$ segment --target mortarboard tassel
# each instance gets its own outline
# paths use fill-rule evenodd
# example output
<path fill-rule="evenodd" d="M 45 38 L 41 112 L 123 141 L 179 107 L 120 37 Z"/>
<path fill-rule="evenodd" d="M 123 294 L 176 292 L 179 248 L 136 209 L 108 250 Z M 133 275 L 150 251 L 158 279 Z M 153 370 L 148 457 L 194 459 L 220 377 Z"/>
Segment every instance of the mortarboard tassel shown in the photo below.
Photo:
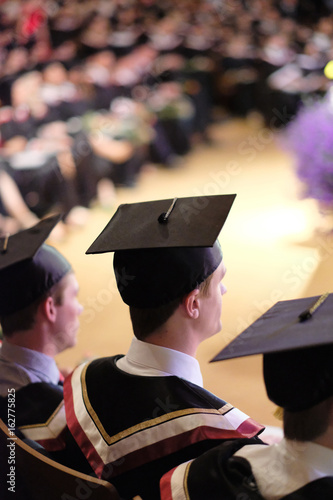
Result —
<path fill-rule="evenodd" d="M 3 248 L 2 249 L 1 253 L 3 254 L 7 252 L 8 242 L 9 238 L 9 234 L 6 234 L 4 238 Z"/>
<path fill-rule="evenodd" d="M 273 414 L 275 418 L 281 421 L 283 420 L 283 413 L 284 411 L 282 407 L 277 407 Z"/>
<path fill-rule="evenodd" d="M 317 301 L 309 308 L 302 312 L 298 317 L 300 322 L 306 321 L 307 320 L 311 318 L 313 314 L 321 305 L 326 299 L 330 293 L 326 292 L 325 294 L 321 295 Z"/>

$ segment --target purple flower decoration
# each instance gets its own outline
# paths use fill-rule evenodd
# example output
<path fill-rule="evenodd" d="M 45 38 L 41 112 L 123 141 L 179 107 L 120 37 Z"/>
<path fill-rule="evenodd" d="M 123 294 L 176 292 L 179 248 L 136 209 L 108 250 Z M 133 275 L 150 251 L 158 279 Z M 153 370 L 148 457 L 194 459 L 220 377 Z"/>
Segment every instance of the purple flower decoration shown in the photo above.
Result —
<path fill-rule="evenodd" d="M 287 148 L 296 156 L 296 172 L 299 178 L 304 184 L 305 190 L 304 197 L 310 197 L 316 199 L 324 205 L 333 205 L 333 102 L 331 102 L 333 96 L 328 93 L 325 98 L 310 105 L 304 105 L 285 129 L 285 140 Z"/>

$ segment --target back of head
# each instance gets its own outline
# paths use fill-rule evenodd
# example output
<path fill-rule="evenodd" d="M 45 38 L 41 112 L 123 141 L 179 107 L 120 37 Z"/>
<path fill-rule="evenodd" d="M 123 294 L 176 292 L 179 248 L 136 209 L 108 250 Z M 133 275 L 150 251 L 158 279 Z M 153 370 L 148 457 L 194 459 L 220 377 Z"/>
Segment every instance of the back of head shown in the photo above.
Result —
<path fill-rule="evenodd" d="M 275 353 L 269 353 L 264 355 L 264 377 L 268 398 L 279 406 L 291 412 L 302 411 L 314 406 L 333 395 L 333 344 L 326 344 L 317 346 Z"/>
<path fill-rule="evenodd" d="M 156 308 L 170 303 L 182 297 L 199 286 L 204 281 L 216 270 L 222 260 L 222 253 L 220 245 L 217 240 L 212 247 L 196 248 L 166 248 L 120 251 L 115 251 L 114 262 L 114 268 L 119 291 L 124 302 L 129 306 L 141 309 Z"/>
<path fill-rule="evenodd" d="M 283 424 L 285 437 L 292 440 L 303 441 L 312 441 L 325 433 L 328 427 L 331 418 L 333 397 L 333 344 L 329 344 L 264 355 L 264 376 L 267 394 L 270 400 L 283 409 Z"/>
<path fill-rule="evenodd" d="M 150 334 L 158 331 L 160 327 L 164 325 L 173 314 L 183 301 L 184 296 L 182 293 L 179 297 L 160 306 L 147 308 L 130 306 L 130 314 L 133 330 L 135 337 L 142 341 L 146 340 Z M 210 283 L 213 275 L 213 272 L 203 281 L 194 287 L 200 291 L 201 296 L 208 296 Z"/>

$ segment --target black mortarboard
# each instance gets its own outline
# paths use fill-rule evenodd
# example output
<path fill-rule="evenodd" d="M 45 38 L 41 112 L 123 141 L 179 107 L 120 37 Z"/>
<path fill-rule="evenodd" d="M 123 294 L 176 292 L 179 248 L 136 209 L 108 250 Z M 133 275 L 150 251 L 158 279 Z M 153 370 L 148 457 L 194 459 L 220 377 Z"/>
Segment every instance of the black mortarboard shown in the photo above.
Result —
<path fill-rule="evenodd" d="M 212 361 L 222 360 L 257 354 L 264 353 L 264 377 L 268 397 L 276 404 L 290 411 L 299 411 L 310 407 L 333 395 L 333 293 L 321 296 L 290 300 L 278 302 L 245 330 L 216 356 Z"/>
<path fill-rule="evenodd" d="M 31 228 L 19 232 L 13 235 L 0 238 L 0 316 L 6 316 L 15 313 L 28 306 L 45 293 L 65 275 L 71 270 L 71 265 L 56 249 L 44 243 L 52 230 L 61 218 L 58 214 L 44 219 Z"/>
<path fill-rule="evenodd" d="M 224 224 L 236 195 L 233 194 L 172 199 L 121 205 L 105 228 L 86 252 L 89 254 L 94 253 L 115 252 L 114 265 L 118 288 L 125 303 L 133 307 L 142 308 L 156 307 L 181 297 L 195 288 L 216 270 L 222 259 L 222 253 L 217 238 Z"/>

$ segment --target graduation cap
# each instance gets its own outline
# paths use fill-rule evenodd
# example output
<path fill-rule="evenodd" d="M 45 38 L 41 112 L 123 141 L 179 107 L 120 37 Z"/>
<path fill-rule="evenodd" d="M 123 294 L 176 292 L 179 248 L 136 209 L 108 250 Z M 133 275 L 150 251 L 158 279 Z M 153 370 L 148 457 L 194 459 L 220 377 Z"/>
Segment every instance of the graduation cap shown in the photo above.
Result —
<path fill-rule="evenodd" d="M 299 411 L 309 408 L 333 395 L 333 293 L 320 296 L 303 298 L 278 302 L 238 336 L 215 356 L 212 361 L 216 361 L 263 353 L 264 378 L 268 397 L 279 406 L 290 411 Z"/>
<path fill-rule="evenodd" d="M 40 221 L 34 226 L 13 235 L 0 237 L 0 316 L 7 316 L 17 312 L 31 304 L 45 293 L 65 275 L 71 270 L 71 265 L 56 249 L 44 243 L 52 230 L 59 221 L 61 216 L 55 215 Z"/>
<path fill-rule="evenodd" d="M 236 195 L 225 195 L 179 198 L 121 205 L 105 228 L 89 248 L 86 254 L 110 252 L 115 252 L 114 267 L 118 288 L 124 302 L 131 306 L 139 308 L 153 308 L 168 303 L 189 293 L 215 271 L 222 259 L 222 252 L 217 239 L 230 210 Z"/>

